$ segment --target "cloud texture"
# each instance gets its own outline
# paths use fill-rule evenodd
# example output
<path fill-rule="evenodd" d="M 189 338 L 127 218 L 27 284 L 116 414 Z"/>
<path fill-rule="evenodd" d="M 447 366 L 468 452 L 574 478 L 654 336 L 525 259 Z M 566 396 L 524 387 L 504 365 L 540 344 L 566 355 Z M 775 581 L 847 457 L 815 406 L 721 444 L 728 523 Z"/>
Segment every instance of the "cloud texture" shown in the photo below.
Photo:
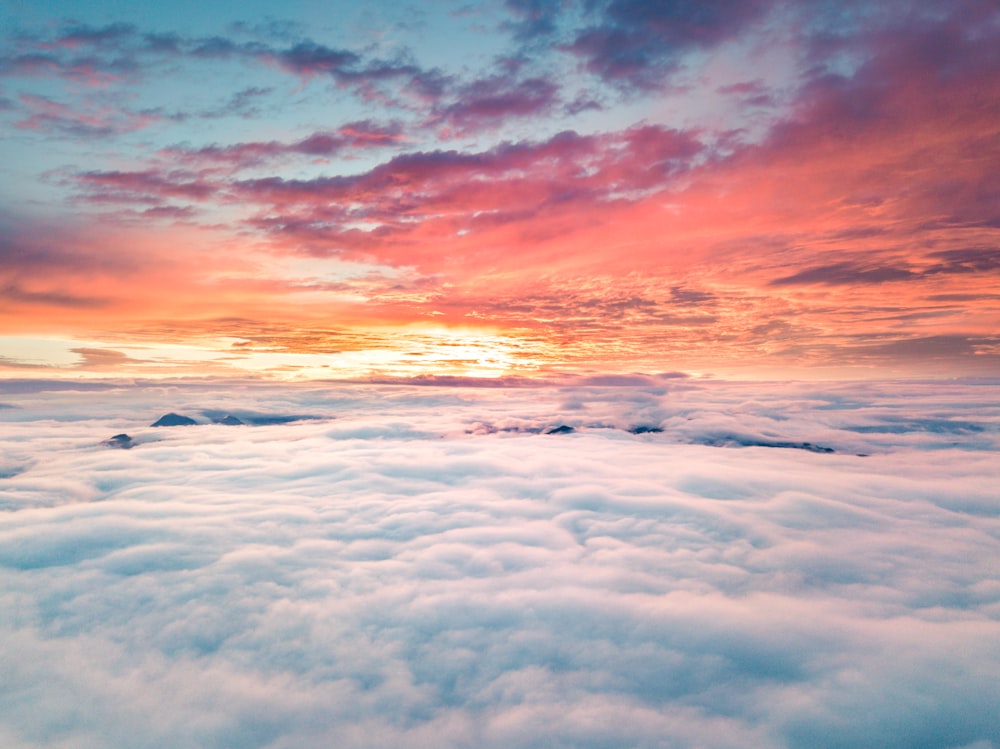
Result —
<path fill-rule="evenodd" d="M 269 327 L 296 353 L 311 351 L 334 319 L 351 335 L 377 337 L 376 352 L 336 363 L 350 378 L 388 374 L 533 375 L 544 369 L 616 371 L 680 369 L 724 375 L 786 376 L 790 367 L 831 376 L 995 376 L 1000 370 L 998 267 L 1000 184 L 1000 13 L 994 0 L 843 2 L 753 0 L 434 3 L 411 18 L 390 2 L 297 8 L 293 19 L 255 18 L 255 8 L 207 1 L 196 18 L 143 0 L 120 7 L 71 8 L 58 0 L 13 7 L 0 53 L 0 159 L 12 170 L 0 196 L 0 335 L 62 336 L 71 348 L 114 348 L 109 342 L 201 347 L 215 355 L 216 370 L 233 376 L 246 361 L 229 350 L 240 329 Z M 481 366 L 472 358 L 452 356 L 446 341 L 422 353 L 425 369 L 406 361 L 410 329 L 437 326 L 503 336 L 529 354 Z M 311 366 L 251 356 L 254 370 L 315 376 Z M 144 376 L 144 365 L 122 360 L 118 373 Z M 172 364 L 200 374 L 204 357 Z M 3 368 L 26 363 L 0 349 Z"/>
<path fill-rule="evenodd" d="M 1000 729 L 996 674 L 1000 668 L 1000 515 L 995 486 L 1000 423 L 995 384 L 757 386 L 637 377 L 515 389 L 398 386 L 114 385 L 82 391 L 21 382 L 2 387 L 0 489 L 0 742 L 9 747 L 481 747 L 991 747 Z M 711 446 L 726 436 L 764 441 L 807 441 L 836 449 L 828 455 L 793 449 Z M 241 417 L 322 416 L 279 425 L 229 426 L 209 423 L 222 412 Z M 168 410 L 194 417 L 198 426 L 152 429 L 146 426 Z M 109 449 L 99 442 L 124 431 L 136 440 L 131 450 Z M 577 428 L 573 434 L 532 434 L 561 423 Z M 665 431 L 630 434 L 640 424 Z"/>

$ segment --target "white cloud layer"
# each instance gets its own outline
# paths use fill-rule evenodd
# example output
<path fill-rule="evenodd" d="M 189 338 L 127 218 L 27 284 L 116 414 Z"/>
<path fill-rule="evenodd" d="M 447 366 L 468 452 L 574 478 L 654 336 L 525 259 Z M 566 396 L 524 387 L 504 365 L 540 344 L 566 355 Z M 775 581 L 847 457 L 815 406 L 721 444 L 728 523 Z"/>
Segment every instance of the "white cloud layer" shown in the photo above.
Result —
<path fill-rule="evenodd" d="M 81 748 L 518 747 L 830 748 L 835 747 L 996 749 L 1000 728 L 1000 495 L 1000 399 L 995 384 L 748 385 L 652 380 L 616 387 L 591 385 L 509 390 L 389 386 L 141 385 L 82 392 L 0 384 L 0 525 L 0 746 Z M 212 425 L 219 413 L 249 418 L 312 416 L 317 419 L 256 426 Z M 194 417 L 199 426 L 152 428 L 153 420 L 170 411 Z M 122 431 L 137 443 L 126 451 L 99 444 Z M 564 435 L 535 434 L 562 423 L 577 430 Z M 629 434 L 635 426 L 659 427 L 663 433 Z"/>

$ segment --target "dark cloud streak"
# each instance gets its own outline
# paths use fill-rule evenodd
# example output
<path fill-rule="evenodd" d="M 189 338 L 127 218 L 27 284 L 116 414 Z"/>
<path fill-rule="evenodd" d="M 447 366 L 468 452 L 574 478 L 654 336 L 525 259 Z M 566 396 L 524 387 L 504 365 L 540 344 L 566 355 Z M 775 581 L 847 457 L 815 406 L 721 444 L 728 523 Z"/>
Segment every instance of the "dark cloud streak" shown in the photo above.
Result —
<path fill-rule="evenodd" d="M 168 159 L 178 159 L 195 165 L 210 166 L 214 164 L 226 164 L 236 168 L 255 166 L 272 160 L 295 155 L 302 156 L 331 157 L 346 151 L 392 147 L 401 147 L 406 141 L 402 125 L 398 123 L 379 124 L 369 121 L 359 121 L 346 124 L 335 130 L 316 132 L 298 141 L 289 143 L 275 141 L 238 143 L 226 146 L 207 146 L 195 149 L 177 146 L 160 152 Z"/>
<path fill-rule="evenodd" d="M 610 0 L 610 2 L 590 3 L 597 9 L 595 22 L 578 32 L 566 49 L 579 58 L 587 70 L 609 83 L 637 90 L 654 90 L 668 86 L 670 76 L 681 63 L 682 55 L 690 50 L 707 48 L 733 38 L 765 13 L 770 4 L 761 0 L 733 3 L 722 0 L 667 0 L 651 3 L 640 0 Z"/>
<path fill-rule="evenodd" d="M 845 262 L 830 265 L 808 268 L 791 275 L 776 279 L 770 282 L 771 286 L 805 285 L 814 284 L 835 286 L 840 285 L 864 285 L 906 280 L 913 278 L 917 275 L 906 269 L 890 267 L 864 267 Z"/>

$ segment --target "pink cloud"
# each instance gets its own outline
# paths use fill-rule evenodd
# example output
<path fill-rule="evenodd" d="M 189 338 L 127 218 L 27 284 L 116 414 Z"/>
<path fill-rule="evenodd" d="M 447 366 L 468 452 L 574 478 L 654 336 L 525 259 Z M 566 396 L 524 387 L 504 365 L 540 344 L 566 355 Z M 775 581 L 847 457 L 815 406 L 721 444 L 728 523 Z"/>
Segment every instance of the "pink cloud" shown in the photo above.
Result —
<path fill-rule="evenodd" d="M 21 94 L 18 99 L 27 111 L 24 118 L 13 123 L 20 129 L 59 134 L 80 138 L 105 137 L 147 128 L 160 120 L 160 116 L 150 113 L 139 113 L 93 104 L 86 106 L 82 111 L 70 105 L 57 102 L 45 97 L 31 94 Z"/>
<path fill-rule="evenodd" d="M 224 165 L 237 169 L 255 166 L 284 157 L 299 156 L 330 157 L 373 148 L 399 147 L 408 140 L 400 123 L 391 123 L 384 125 L 365 120 L 346 124 L 335 130 L 317 131 L 305 138 L 292 142 L 266 141 L 246 142 L 225 146 L 214 145 L 198 148 L 174 147 L 162 150 L 160 154 L 166 159 L 173 160 L 179 159 L 188 163 L 205 166 Z"/>

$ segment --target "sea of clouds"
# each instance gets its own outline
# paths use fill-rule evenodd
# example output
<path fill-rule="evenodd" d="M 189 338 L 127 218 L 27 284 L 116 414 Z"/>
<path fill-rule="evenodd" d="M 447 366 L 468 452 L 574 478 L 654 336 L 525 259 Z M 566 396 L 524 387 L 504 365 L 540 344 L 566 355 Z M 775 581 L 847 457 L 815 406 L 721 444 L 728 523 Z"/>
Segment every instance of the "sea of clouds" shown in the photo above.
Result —
<path fill-rule="evenodd" d="M 0 746 L 7 748 L 240 748 L 659 747 L 683 749 L 878 747 L 991 749 L 1000 746 L 1000 390 L 996 383 L 745 384 L 632 376 L 513 388 L 261 383 L 89 385 L 0 381 Z M 198 426 L 150 428 L 167 411 L 191 416 Z M 133 437 L 131 450 L 100 444 L 119 432 Z M 210 423 L 228 413 L 248 423 L 242 427 Z"/>

